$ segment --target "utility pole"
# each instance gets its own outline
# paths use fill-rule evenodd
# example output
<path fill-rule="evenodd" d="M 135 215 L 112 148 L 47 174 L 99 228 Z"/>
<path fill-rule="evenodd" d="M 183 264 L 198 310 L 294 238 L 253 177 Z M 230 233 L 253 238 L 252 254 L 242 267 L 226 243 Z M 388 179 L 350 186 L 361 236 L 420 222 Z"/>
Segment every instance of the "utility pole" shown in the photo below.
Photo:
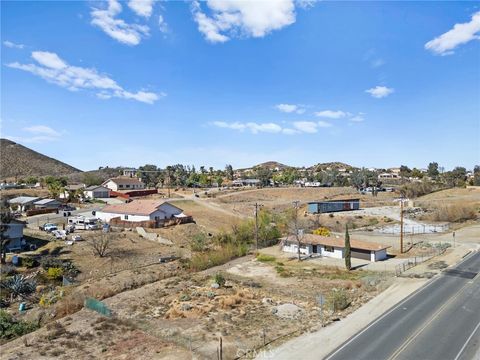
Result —
<path fill-rule="evenodd" d="M 403 208 L 404 210 L 403 199 L 404 201 L 403 196 L 400 200 L 400 206 L 401 210 L 400 219 L 400 228 L 401 226 L 400 233 L 400 249 L 401 255 L 403 252 L 403 236 L 404 238 L 403 229 L 403 219 L 404 213 Z"/>
<path fill-rule="evenodd" d="M 261 206 L 263 206 L 262 204 L 256 203 L 254 204 L 255 208 L 255 234 L 256 250 L 258 253 L 258 211 Z"/>
<path fill-rule="evenodd" d="M 295 210 L 294 215 L 294 229 L 295 235 L 297 242 L 297 249 L 298 259 L 300 262 L 301 257 L 300 252 L 300 241 L 299 237 L 298 220 L 298 210 L 300 201 L 298 200 L 296 200 L 292 202 Z"/>

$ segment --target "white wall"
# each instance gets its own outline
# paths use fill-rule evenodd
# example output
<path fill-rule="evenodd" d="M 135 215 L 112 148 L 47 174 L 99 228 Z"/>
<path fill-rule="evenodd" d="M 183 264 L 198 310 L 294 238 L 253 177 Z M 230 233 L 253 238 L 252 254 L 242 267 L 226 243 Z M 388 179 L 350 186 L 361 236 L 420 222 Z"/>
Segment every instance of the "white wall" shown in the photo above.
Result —
<path fill-rule="evenodd" d="M 325 250 L 325 246 L 321 245 L 317 245 L 321 247 L 321 255 L 323 256 L 336 258 L 341 259 L 343 258 L 343 248 L 334 247 L 333 250 L 333 252 L 327 251 Z"/>
<path fill-rule="evenodd" d="M 297 254 L 298 252 L 298 248 L 296 243 L 285 243 L 283 247 L 283 251 Z M 302 245 L 300 248 L 300 253 L 306 255 L 310 255 L 312 252 L 312 246 L 310 245 Z"/>
<path fill-rule="evenodd" d="M 377 252 L 373 251 L 372 252 L 371 261 L 373 261 L 373 262 L 382 260 L 387 259 L 387 253 L 386 249 L 382 249 L 384 250 L 375 251 Z"/>
<path fill-rule="evenodd" d="M 114 191 L 118 191 L 117 184 L 114 182 L 110 180 L 108 182 L 103 185 L 104 186 Z"/>

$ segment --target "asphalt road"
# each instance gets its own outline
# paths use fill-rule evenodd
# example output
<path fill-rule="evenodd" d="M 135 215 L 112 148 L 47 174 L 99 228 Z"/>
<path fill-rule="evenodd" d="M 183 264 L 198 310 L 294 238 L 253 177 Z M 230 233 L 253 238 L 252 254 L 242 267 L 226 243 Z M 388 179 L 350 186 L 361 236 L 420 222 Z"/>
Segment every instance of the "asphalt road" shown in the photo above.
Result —
<path fill-rule="evenodd" d="M 385 313 L 326 357 L 327 360 L 465 360 L 480 359 L 480 274 L 480 252 L 474 252 L 455 267 L 447 270 L 441 275 Z"/>

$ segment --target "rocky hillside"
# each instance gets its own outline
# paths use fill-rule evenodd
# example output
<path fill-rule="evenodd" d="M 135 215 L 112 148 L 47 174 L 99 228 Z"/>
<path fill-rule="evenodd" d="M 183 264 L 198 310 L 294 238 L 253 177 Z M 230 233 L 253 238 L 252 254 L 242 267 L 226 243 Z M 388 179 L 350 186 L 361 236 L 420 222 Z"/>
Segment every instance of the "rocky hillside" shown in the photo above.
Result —
<path fill-rule="evenodd" d="M 0 139 L 0 172 L 1 180 L 17 177 L 36 176 L 45 176 L 49 175 L 56 176 L 65 175 L 82 171 L 67 164 L 39 153 L 7 139 Z"/>

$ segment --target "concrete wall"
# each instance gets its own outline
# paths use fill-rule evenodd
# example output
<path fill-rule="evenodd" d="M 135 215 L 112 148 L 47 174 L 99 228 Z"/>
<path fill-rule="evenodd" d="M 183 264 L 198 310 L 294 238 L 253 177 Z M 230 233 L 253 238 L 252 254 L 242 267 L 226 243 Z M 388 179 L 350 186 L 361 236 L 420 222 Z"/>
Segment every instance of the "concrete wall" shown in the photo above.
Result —
<path fill-rule="evenodd" d="M 298 252 L 298 248 L 296 243 L 285 243 L 283 247 L 283 251 L 286 252 L 297 254 Z M 300 248 L 300 253 L 304 255 L 308 255 L 312 254 L 312 246 L 310 245 L 302 245 Z"/>

